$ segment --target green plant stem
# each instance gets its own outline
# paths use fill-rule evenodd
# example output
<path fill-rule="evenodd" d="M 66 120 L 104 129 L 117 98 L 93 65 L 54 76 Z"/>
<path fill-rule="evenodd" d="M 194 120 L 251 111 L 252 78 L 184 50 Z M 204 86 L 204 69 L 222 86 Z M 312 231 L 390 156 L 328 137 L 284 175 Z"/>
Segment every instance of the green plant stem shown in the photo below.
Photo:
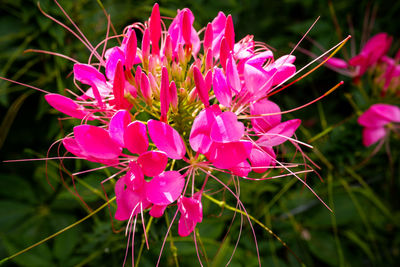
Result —
<path fill-rule="evenodd" d="M 35 247 L 40 245 L 70 229 L 78 225 L 91 217 L 100 211 L 116 199 L 116 197 L 114 197 L 108 201 L 98 208 L 83 218 L 76 222 L 66 227 L 55 233 L 36 243 L 12 255 L 3 259 L 0 261 L 0 265 L 30 250 Z"/>
<path fill-rule="evenodd" d="M 235 208 L 227 204 L 223 201 L 220 201 L 210 196 L 205 193 L 201 194 L 209 200 L 219 206 L 227 209 L 241 214 L 247 217 L 251 220 L 253 221 L 261 227 L 279 241 L 296 259 L 299 263 L 303 265 L 303 263 L 299 257 L 291 250 L 285 242 L 270 229 L 268 227 L 258 220 L 251 215 L 241 210 Z"/>
<path fill-rule="evenodd" d="M 339 259 L 339 266 L 344 267 L 345 265 L 344 253 L 343 252 L 339 237 L 338 232 L 336 217 L 335 213 L 335 208 L 333 198 L 333 176 L 331 172 L 329 172 L 327 177 L 328 187 L 328 192 L 329 204 L 330 206 L 334 212 L 332 213 L 331 214 L 331 218 L 334 235 L 335 240 Z"/>
<path fill-rule="evenodd" d="M 170 246 L 174 260 L 175 264 L 176 267 L 179 267 L 179 263 L 177 253 L 177 248 L 174 244 L 174 240 L 170 230 L 169 234 L 170 242 Z M 170 223 L 169 219 L 168 214 L 169 213 L 165 212 L 165 218 L 167 226 L 167 228 L 169 227 Z"/>
<path fill-rule="evenodd" d="M 142 240 L 138 254 L 137 261 L 136 259 L 135 267 L 138 267 L 139 265 L 139 264 L 143 250 L 145 242 L 146 242 L 145 238 L 145 234 L 143 232 L 142 239 Z M 150 218 L 146 226 L 145 232 L 146 230 L 146 235 L 148 234 L 153 221 L 154 217 L 150 216 Z"/>

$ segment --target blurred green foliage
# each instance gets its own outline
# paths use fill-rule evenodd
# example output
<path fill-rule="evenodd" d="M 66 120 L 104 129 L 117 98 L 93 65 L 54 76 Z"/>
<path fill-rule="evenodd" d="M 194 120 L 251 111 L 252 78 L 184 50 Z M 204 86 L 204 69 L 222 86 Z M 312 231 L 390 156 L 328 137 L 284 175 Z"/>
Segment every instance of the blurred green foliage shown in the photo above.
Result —
<path fill-rule="evenodd" d="M 390 158 L 383 149 L 366 162 L 373 149 L 361 147 L 361 129 L 356 122 L 357 117 L 348 100 L 349 96 L 362 108 L 367 108 L 367 103 L 353 86 L 350 80 L 326 69 L 320 69 L 272 98 L 284 109 L 296 107 L 317 97 L 344 78 L 346 84 L 320 102 L 288 116 L 302 118 L 304 126 L 298 134 L 300 140 L 313 140 L 314 152 L 306 148 L 310 156 L 322 169 L 318 171 L 324 180 L 322 184 L 316 175 L 307 175 L 307 182 L 335 212 L 331 213 L 295 178 L 288 177 L 261 182 L 241 181 L 241 199 L 249 213 L 273 230 L 307 266 L 394 266 L 400 260 L 399 209 L 400 157 L 399 140 L 394 138 L 390 144 Z M 22 86 L 0 80 L 0 236 L 0 260 L 52 234 L 87 215 L 90 211 L 76 195 L 70 173 L 98 167 L 94 164 L 72 160 L 63 160 L 67 171 L 59 166 L 58 161 L 5 163 L 4 160 L 46 157 L 49 145 L 69 132 L 73 124 L 69 121 L 61 121 L 56 118 L 61 116 L 45 103 L 43 94 Z M 74 36 L 41 14 L 35 1 L 15 0 L 1 0 L 0 5 L 0 76 L 20 81 L 52 92 L 65 93 L 65 88 L 74 89 L 71 74 L 73 62 L 49 55 L 22 52 L 27 49 L 40 49 L 62 53 L 83 62 L 87 61 L 89 52 Z M 287 54 L 317 17 L 321 17 L 309 36 L 327 48 L 337 43 L 339 38 L 329 7 L 329 1 L 305 0 L 265 1 L 260 0 L 188 1 L 159 1 L 162 15 L 173 17 L 178 8 L 189 7 L 196 17 L 195 28 L 199 29 L 214 18 L 219 10 L 233 14 L 237 41 L 249 33 L 277 49 L 276 55 Z M 114 204 L 80 225 L 6 263 L 5 266 L 118 266 L 122 264 L 128 239 L 121 232 L 113 233 L 126 225 L 109 219 L 116 209 Z M 236 250 L 230 266 L 258 266 L 253 236 L 246 217 L 237 214 L 228 234 L 224 239 L 234 213 L 204 198 L 203 203 L 205 218 L 197 227 L 203 262 L 206 266 L 224 266 Z M 153 1 L 110 1 L 82 0 L 78 1 L 60 1 L 63 7 L 92 43 L 99 43 L 106 36 L 107 20 L 99 3 L 106 9 L 117 32 L 121 32 L 127 24 L 148 19 Z M 365 12 L 372 10 L 374 5 L 378 8 L 373 33 L 384 31 L 394 36 L 393 52 L 400 47 L 399 26 L 395 21 L 400 10 L 400 2 L 380 1 L 332 1 L 343 37 L 349 33 L 348 20 L 353 22 L 356 44 L 360 42 Z M 271 235 L 253 222 L 256 234 L 263 266 L 301 266 L 294 256 Z M 177 227 L 175 223 L 163 252 L 161 266 L 174 266 L 174 251 L 181 267 L 199 265 L 193 239 L 177 237 Z M 106 170 L 80 175 L 75 184 L 80 196 L 93 210 L 106 200 L 99 182 L 111 174 Z M 150 251 L 145 248 L 141 257 L 140 266 L 152 266 L 156 263 L 168 225 L 163 219 L 153 221 L 149 234 Z M 72 27 L 52 0 L 40 0 L 40 7 L 62 22 Z M 135 238 L 136 257 L 143 243 L 142 230 L 139 225 Z M 212 197 L 234 205 L 232 197 L 222 192 Z M 295 51 L 298 66 L 303 66 L 311 59 Z M 113 196 L 113 181 L 104 184 L 109 196 Z M 307 40 L 300 45 L 315 52 L 316 48 Z M 57 143 L 50 151 L 49 156 L 57 156 Z M 235 250 L 235 245 L 243 221 L 240 243 Z M 168 210 L 169 221 L 174 217 L 174 210 Z M 312 138 L 322 132 L 326 132 L 320 139 Z"/>

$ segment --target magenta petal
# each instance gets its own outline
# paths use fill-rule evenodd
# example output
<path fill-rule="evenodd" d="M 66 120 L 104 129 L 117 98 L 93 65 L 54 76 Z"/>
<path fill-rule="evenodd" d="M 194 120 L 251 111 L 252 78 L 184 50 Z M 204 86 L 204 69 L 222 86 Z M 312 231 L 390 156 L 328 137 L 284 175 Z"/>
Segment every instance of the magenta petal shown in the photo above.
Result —
<path fill-rule="evenodd" d="M 127 126 L 131 121 L 130 113 L 126 110 L 118 110 L 113 116 L 110 121 L 109 128 L 109 133 L 112 139 L 116 142 L 122 147 L 125 147 L 124 138 L 124 134 Z"/>
<path fill-rule="evenodd" d="M 183 139 L 176 130 L 166 123 L 154 120 L 148 120 L 148 127 L 150 136 L 153 142 L 159 150 L 165 152 L 169 158 L 176 159 L 182 159 L 186 153 L 185 145 Z"/>
<path fill-rule="evenodd" d="M 181 215 L 181 216 L 178 223 L 178 234 L 182 237 L 184 237 L 190 235 L 190 233 L 192 233 L 197 223 L 194 221 L 187 218 L 183 215 Z"/>
<path fill-rule="evenodd" d="M 130 161 L 129 164 L 129 169 L 125 176 L 125 183 L 129 189 L 134 190 L 138 190 L 144 187 L 145 181 L 142 169 L 136 161 Z"/>
<path fill-rule="evenodd" d="M 125 182 L 125 178 L 123 177 L 118 180 L 115 186 L 115 190 L 117 206 L 117 210 L 115 214 L 115 219 L 122 221 L 124 220 L 128 220 L 131 216 L 135 216 L 137 214 L 142 210 L 147 209 L 150 205 L 146 198 L 144 188 L 139 189 L 134 191 L 130 189 L 125 187 L 126 183 Z"/>
<path fill-rule="evenodd" d="M 161 118 L 166 121 L 167 115 L 169 108 L 170 104 L 169 89 L 169 76 L 168 71 L 166 67 L 163 67 L 162 70 L 161 82 L 160 95 L 160 106 Z"/>
<path fill-rule="evenodd" d="M 327 65 L 335 68 L 344 69 L 348 68 L 348 63 L 346 61 L 339 58 L 331 57 L 324 63 Z"/>
<path fill-rule="evenodd" d="M 232 55 L 230 55 L 227 60 L 226 71 L 226 75 L 228 83 L 230 87 L 233 91 L 237 93 L 240 92 L 241 88 L 241 82 L 240 84 L 239 74 L 237 68 L 236 63 L 234 60 Z"/>
<path fill-rule="evenodd" d="M 147 151 L 139 156 L 138 161 L 142 168 L 143 173 L 147 176 L 152 177 L 157 175 L 164 171 L 165 167 L 167 166 L 168 160 L 166 153 L 159 151 Z"/>
<path fill-rule="evenodd" d="M 114 47 L 110 49 L 110 52 L 108 56 L 106 61 L 106 65 L 105 72 L 108 79 L 112 80 L 114 79 L 117 62 L 120 60 L 123 64 L 124 66 L 125 62 L 125 58 L 124 53 L 121 49 L 120 47 Z"/>
<path fill-rule="evenodd" d="M 286 64 L 293 64 L 296 58 L 295 56 L 291 55 L 285 55 L 281 57 L 277 59 L 276 59 L 274 63 L 275 67 L 279 68 L 281 65 Z"/>
<path fill-rule="evenodd" d="M 361 125 L 367 127 L 372 127 L 374 128 L 383 126 L 387 124 L 392 121 L 395 122 L 400 122 L 400 108 L 396 106 L 392 105 L 384 104 L 374 104 L 366 111 L 359 117 L 358 122 Z"/>
<path fill-rule="evenodd" d="M 385 137 L 386 133 L 386 131 L 384 127 L 373 128 L 365 127 L 362 132 L 363 141 L 363 145 L 365 146 L 369 146 L 374 144 Z"/>
<path fill-rule="evenodd" d="M 119 60 L 116 66 L 114 79 L 113 84 L 113 88 L 114 100 L 112 101 L 112 105 L 113 103 L 117 109 L 129 109 L 133 106 L 125 99 L 125 85 L 126 81 L 125 80 L 125 76 L 123 67 L 123 63 Z"/>
<path fill-rule="evenodd" d="M 243 136 L 244 132 L 244 127 L 243 123 L 239 122 L 236 115 L 232 112 L 226 111 L 228 112 L 224 112 L 215 118 L 215 122 L 212 124 L 210 135 L 211 139 L 215 142 L 227 143 L 228 142 L 239 141 L 242 136 Z"/>
<path fill-rule="evenodd" d="M 150 211 L 149 210 L 149 215 L 155 218 L 157 218 L 161 217 L 164 213 L 164 212 L 168 205 L 153 205 Z"/>
<path fill-rule="evenodd" d="M 202 153 L 206 153 L 211 145 L 212 142 L 210 138 L 211 127 L 215 121 L 216 116 L 222 113 L 218 105 L 213 105 L 203 110 L 198 114 L 193 123 L 189 139 L 189 143 L 194 151 Z"/>
<path fill-rule="evenodd" d="M 250 113 L 251 115 L 274 114 L 272 115 L 267 115 L 261 116 L 256 119 L 251 119 L 252 125 L 255 132 L 265 132 L 277 125 L 281 122 L 281 111 L 278 105 L 273 102 L 266 99 L 261 99 L 263 100 L 258 101 L 250 106 Z"/>
<path fill-rule="evenodd" d="M 125 131 L 124 138 L 125 145 L 128 150 L 132 153 L 137 154 L 141 154 L 147 151 L 149 144 L 148 138 L 147 135 L 146 125 L 139 121 L 134 121 L 128 125 Z"/>
<path fill-rule="evenodd" d="M 280 66 L 276 66 L 277 70 L 277 71 L 273 76 L 273 85 L 276 85 L 281 83 L 285 81 L 295 74 L 296 70 L 296 68 L 294 65 L 290 64 L 284 64 Z"/>
<path fill-rule="evenodd" d="M 184 186 L 185 182 L 183 175 L 176 171 L 169 171 L 161 173 L 160 175 L 154 177 L 146 186 L 146 194 L 148 201 L 156 205 L 167 205 L 173 202 L 180 196 Z"/>
<path fill-rule="evenodd" d="M 253 66 L 257 68 L 261 68 L 265 62 L 265 61 L 269 59 L 273 59 L 273 55 L 272 51 L 269 50 L 262 52 L 253 56 L 249 59 L 245 63 Z"/>
<path fill-rule="evenodd" d="M 196 87 L 197 92 L 200 99 L 205 106 L 206 107 L 210 106 L 209 105 L 209 98 L 208 89 L 205 82 L 202 74 L 199 69 L 195 66 L 194 66 L 193 70 L 194 80 Z"/>
<path fill-rule="evenodd" d="M 283 122 L 277 125 L 261 136 L 261 138 L 256 142 L 258 143 L 262 146 L 269 147 L 275 146 L 283 143 L 289 139 L 294 133 L 301 123 L 301 120 L 297 119 L 293 119 L 285 122 Z"/>
<path fill-rule="evenodd" d="M 271 147 L 267 147 L 263 148 L 254 146 L 252 150 L 251 151 L 249 158 L 250 162 L 251 162 L 252 170 L 257 173 L 262 173 L 266 171 L 267 171 L 269 166 L 274 166 L 275 164 L 275 160 L 276 156 L 275 153 Z"/>
<path fill-rule="evenodd" d="M 204 36 L 203 47 L 204 47 L 204 51 L 207 51 L 208 49 L 208 48 L 212 47 L 213 37 L 213 27 L 211 23 L 208 23 Z"/>
<path fill-rule="evenodd" d="M 234 167 L 248 158 L 252 148 L 252 143 L 248 141 L 237 141 L 239 142 L 223 143 L 213 143 L 210 148 L 206 155 L 208 159 L 212 162 L 215 167 L 223 169 L 229 169 Z"/>
<path fill-rule="evenodd" d="M 62 142 L 67 151 L 78 157 L 86 158 L 87 156 L 79 145 L 74 138 L 67 138 L 67 137 L 63 139 Z"/>
<path fill-rule="evenodd" d="M 251 98 L 256 100 L 266 95 L 269 91 L 272 85 L 273 80 L 269 74 L 265 71 L 263 69 L 259 69 L 252 66 L 248 64 L 245 64 L 244 69 L 244 78 L 247 90 L 247 91 L 251 97 Z"/>
<path fill-rule="evenodd" d="M 109 134 L 105 129 L 98 127 L 90 125 L 80 125 L 73 128 L 75 139 L 81 148 L 83 149 L 84 153 L 90 156 L 101 159 L 114 159 L 118 157 L 122 151 L 122 148 L 111 138 Z"/>
<path fill-rule="evenodd" d="M 242 177 L 247 177 L 248 174 L 252 169 L 250 165 L 246 159 L 245 161 L 244 161 L 229 169 L 233 174 Z"/>
<path fill-rule="evenodd" d="M 84 84 L 91 85 L 96 84 L 97 86 L 100 85 L 104 85 L 106 82 L 104 75 L 99 72 L 96 68 L 90 65 L 86 64 L 82 64 L 78 63 L 79 64 L 75 64 L 73 68 L 74 74 L 75 79 L 83 83 Z"/>
<path fill-rule="evenodd" d="M 67 97 L 57 94 L 46 94 L 45 97 L 46 101 L 54 108 L 59 111 L 65 114 L 75 118 L 82 119 L 86 117 L 89 120 L 93 120 L 93 117 L 89 115 L 88 111 L 82 106 L 78 104 L 71 99 Z"/>
<path fill-rule="evenodd" d="M 228 85 L 225 77 L 222 70 L 219 68 L 215 68 L 214 72 L 213 83 L 213 87 L 214 93 L 217 99 L 220 103 L 226 107 L 230 107 L 231 106 L 232 98 L 232 94 L 231 90 Z"/>
<path fill-rule="evenodd" d="M 127 39 L 126 44 L 124 48 L 125 56 L 126 62 L 125 60 L 125 65 L 128 70 L 130 70 L 133 66 L 136 57 L 137 49 L 137 39 L 136 34 L 134 29 L 130 29 L 127 34 Z"/>

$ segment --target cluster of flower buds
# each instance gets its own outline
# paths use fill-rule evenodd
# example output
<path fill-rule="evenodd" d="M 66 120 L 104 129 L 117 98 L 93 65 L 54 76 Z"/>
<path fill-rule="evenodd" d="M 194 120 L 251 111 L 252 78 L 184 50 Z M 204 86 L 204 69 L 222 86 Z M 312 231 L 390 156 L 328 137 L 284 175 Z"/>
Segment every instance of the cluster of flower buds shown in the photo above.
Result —
<path fill-rule="evenodd" d="M 221 13 L 199 33 L 193 26 L 194 17 L 190 9 L 179 10 L 168 27 L 161 18 L 158 4 L 154 4 L 150 19 L 143 24 L 136 23 L 125 28 L 121 45 L 108 49 L 103 57 L 93 52 L 98 58 L 100 66 L 76 63 L 72 71 L 78 87 L 83 93 L 74 100 L 58 94 L 48 94 L 44 97 L 52 107 L 67 115 L 81 120 L 80 125 L 74 127 L 73 132 L 61 141 L 67 151 L 79 158 L 117 168 L 121 174 L 115 186 L 117 206 L 115 220 L 129 220 L 146 211 L 153 217 L 161 217 L 168 206 L 176 202 L 180 216 L 178 228 L 180 237 L 192 233 L 197 223 L 202 221 L 203 214 L 201 198 L 210 178 L 221 181 L 213 174 L 218 171 L 249 179 L 249 173 L 266 173 L 272 168 L 279 167 L 286 169 L 286 165 L 277 160 L 277 147 L 286 141 L 297 142 L 292 137 L 300 124 L 300 119 L 282 121 L 280 107 L 268 99 L 269 95 L 296 72 L 294 56 L 288 55 L 275 59 L 271 50 L 264 44 L 255 42 L 250 34 L 236 43 L 232 16 Z M 205 178 L 201 181 L 195 180 L 199 173 Z M 84 84 L 85 90 L 80 88 L 79 83 Z"/>

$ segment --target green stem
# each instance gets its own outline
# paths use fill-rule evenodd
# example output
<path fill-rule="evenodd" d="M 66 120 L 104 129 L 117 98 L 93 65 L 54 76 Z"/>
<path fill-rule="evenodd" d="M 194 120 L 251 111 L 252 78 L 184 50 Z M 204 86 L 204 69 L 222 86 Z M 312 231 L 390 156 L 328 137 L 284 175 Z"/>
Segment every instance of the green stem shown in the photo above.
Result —
<path fill-rule="evenodd" d="M 145 238 L 145 234 L 143 233 L 141 245 L 139 251 L 137 260 L 135 264 L 135 267 L 138 267 L 139 265 L 139 264 L 143 250 L 145 242 L 146 242 Z M 146 235 L 148 234 L 153 220 L 155 218 L 151 216 L 150 217 L 150 218 L 146 226 Z"/>
<path fill-rule="evenodd" d="M 12 255 L 3 259 L 0 261 L 0 265 L 28 251 L 37 246 L 42 244 L 55 237 L 72 228 L 78 225 L 91 217 L 100 211 L 116 199 L 116 197 L 114 197 L 108 201 L 101 206 L 97 209 L 92 212 L 85 217 L 78 221 L 70 225 L 55 233 L 36 243 Z"/>
<path fill-rule="evenodd" d="M 177 248 L 174 244 L 173 236 L 172 235 L 170 230 L 169 234 L 170 242 L 170 246 L 172 254 L 174 259 L 175 265 L 177 267 L 179 267 L 178 256 L 177 252 Z M 165 212 L 165 218 L 167 226 L 167 228 L 169 227 L 170 223 L 169 219 L 168 214 L 169 213 Z"/>

